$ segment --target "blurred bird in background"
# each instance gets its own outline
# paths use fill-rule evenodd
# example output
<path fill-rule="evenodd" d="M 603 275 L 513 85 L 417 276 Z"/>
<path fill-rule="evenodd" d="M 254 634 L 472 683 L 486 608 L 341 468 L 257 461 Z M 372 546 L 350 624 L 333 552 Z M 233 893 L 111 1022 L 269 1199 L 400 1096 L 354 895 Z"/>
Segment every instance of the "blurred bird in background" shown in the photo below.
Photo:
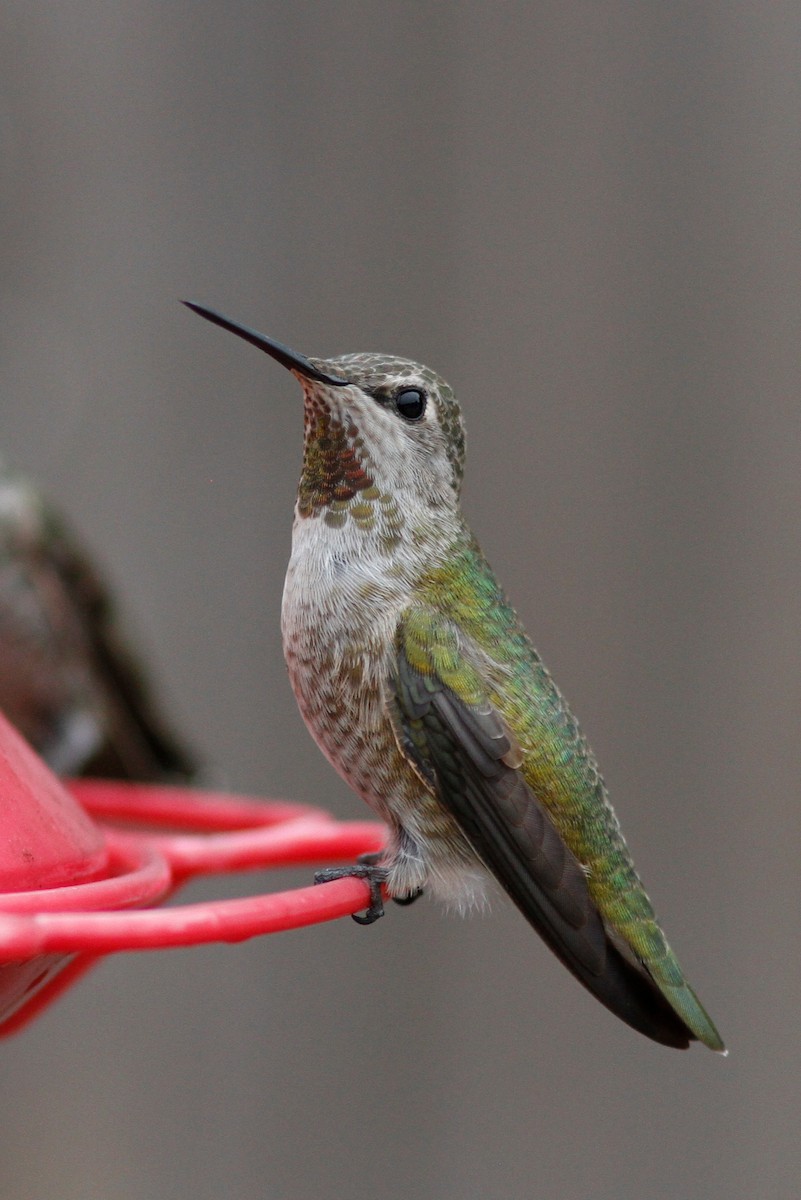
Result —
<path fill-rule="evenodd" d="M 185 780 L 195 775 L 196 762 L 162 718 L 148 681 L 118 624 L 115 605 L 104 581 L 60 515 L 50 507 L 32 483 L 12 472 L 0 459 L 0 708 L 56 773 L 63 775 L 87 775 L 143 781 Z"/>

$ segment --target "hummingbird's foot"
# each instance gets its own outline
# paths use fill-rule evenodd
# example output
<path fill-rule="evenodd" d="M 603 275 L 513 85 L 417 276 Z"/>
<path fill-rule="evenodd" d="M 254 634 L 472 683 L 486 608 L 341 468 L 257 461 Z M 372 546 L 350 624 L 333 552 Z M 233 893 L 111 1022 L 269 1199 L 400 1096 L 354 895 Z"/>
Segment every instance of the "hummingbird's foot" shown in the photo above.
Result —
<path fill-rule="evenodd" d="M 382 887 L 388 877 L 386 868 L 379 866 L 377 860 L 381 855 L 366 854 L 360 857 L 357 864 L 349 867 L 331 868 L 315 873 L 314 884 L 320 884 L 343 878 L 354 877 L 366 880 L 370 889 L 370 904 L 363 915 L 352 914 L 352 918 L 357 924 L 370 925 L 385 914 Z"/>
<path fill-rule="evenodd" d="M 412 904 L 424 894 L 424 888 L 417 888 L 407 896 L 391 896 L 392 901 L 400 906 L 408 906 Z M 383 856 L 383 851 L 377 851 L 375 852 L 368 852 L 358 856 L 357 861 L 359 864 L 373 867 L 378 865 Z"/>

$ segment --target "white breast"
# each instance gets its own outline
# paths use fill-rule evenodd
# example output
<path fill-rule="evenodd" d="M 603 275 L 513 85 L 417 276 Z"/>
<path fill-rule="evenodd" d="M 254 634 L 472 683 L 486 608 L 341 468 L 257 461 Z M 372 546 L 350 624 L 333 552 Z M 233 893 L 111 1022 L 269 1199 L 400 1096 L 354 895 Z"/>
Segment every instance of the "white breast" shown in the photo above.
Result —
<path fill-rule="evenodd" d="M 406 894 L 425 884 L 433 894 L 462 909 L 482 902 L 486 877 L 469 847 L 400 750 L 387 708 L 385 686 L 394 659 L 397 622 L 413 593 L 414 567 L 403 551 L 389 560 L 359 531 L 328 527 L 320 517 L 296 519 L 282 605 L 282 629 L 286 662 L 301 714 L 320 749 L 350 786 L 389 824 L 402 827 L 413 839 L 391 855 L 390 884 L 396 894 Z M 410 857 L 408 844 L 418 847 Z"/>
<path fill-rule="evenodd" d="M 295 519 L 292 549 L 285 582 L 282 605 L 282 632 L 286 652 L 301 642 L 309 649 L 324 651 L 336 657 L 371 652 L 379 653 L 393 638 L 399 614 L 408 602 L 410 589 L 409 572 L 371 546 L 363 533 L 348 526 L 338 529 L 329 528 L 321 517 Z"/>

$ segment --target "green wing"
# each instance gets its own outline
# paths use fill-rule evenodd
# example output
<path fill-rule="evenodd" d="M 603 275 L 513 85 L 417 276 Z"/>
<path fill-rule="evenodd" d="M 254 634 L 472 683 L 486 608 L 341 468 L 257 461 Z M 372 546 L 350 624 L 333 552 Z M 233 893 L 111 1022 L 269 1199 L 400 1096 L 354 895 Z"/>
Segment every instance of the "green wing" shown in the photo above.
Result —
<path fill-rule="evenodd" d="M 443 806 L 449 811 L 481 859 L 543 939 L 588 990 L 625 1022 L 660 1043 L 683 1048 L 696 1036 L 715 1048 L 723 1046 L 696 999 L 692 997 L 704 1019 L 687 1019 L 619 936 L 611 934 L 589 886 L 587 875 L 522 771 L 524 756 L 490 695 L 481 671 L 479 653 L 451 621 L 430 609 L 421 608 L 405 613 L 398 629 L 393 701 L 404 748 L 420 772 L 433 782 Z"/>

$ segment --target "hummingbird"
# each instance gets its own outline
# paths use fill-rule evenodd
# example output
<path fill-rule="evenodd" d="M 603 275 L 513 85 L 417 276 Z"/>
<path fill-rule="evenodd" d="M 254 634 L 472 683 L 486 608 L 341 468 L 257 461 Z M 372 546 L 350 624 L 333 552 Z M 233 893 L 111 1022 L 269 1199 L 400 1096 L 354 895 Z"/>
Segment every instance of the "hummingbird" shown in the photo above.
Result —
<path fill-rule="evenodd" d="M 539 657 L 460 511 L 460 495 L 465 463 L 465 428 L 455 393 L 441 376 L 420 363 L 381 353 L 349 353 L 328 359 L 310 358 L 203 305 L 184 301 L 196 313 L 253 344 L 288 369 L 302 385 L 304 404 L 304 450 L 282 606 L 282 637 L 290 681 L 309 732 L 335 769 L 385 822 L 389 832 L 385 850 L 352 866 L 321 873 L 322 881 L 351 873 L 368 879 L 372 902 L 360 921 L 366 924 L 383 914 L 382 892 L 407 904 L 423 891 L 462 911 L 481 904 L 492 876 L 545 942 L 585 987 L 624 1022 L 660 1044 L 683 1049 L 694 1039 L 721 1053 L 725 1046 L 671 951 L 632 862 L 595 759 L 567 704 Z"/>
<path fill-rule="evenodd" d="M 196 770 L 193 758 L 167 726 L 159 712 L 148 680 L 120 627 L 110 590 L 62 516 L 49 504 L 31 481 L 15 473 L 0 459 L 0 708 L 56 773 L 63 775 L 90 775 L 144 781 L 170 780 L 176 782 L 191 778 Z"/>

